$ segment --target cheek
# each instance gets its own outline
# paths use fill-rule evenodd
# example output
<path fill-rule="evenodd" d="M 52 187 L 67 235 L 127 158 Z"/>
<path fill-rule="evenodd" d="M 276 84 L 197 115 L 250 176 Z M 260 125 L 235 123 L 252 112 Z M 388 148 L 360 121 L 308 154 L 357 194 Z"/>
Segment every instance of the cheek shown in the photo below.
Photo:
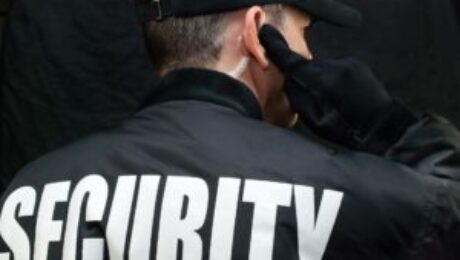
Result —
<path fill-rule="evenodd" d="M 304 33 L 292 32 L 292 31 L 288 33 L 287 32 L 286 39 L 288 42 L 291 49 L 304 57 L 308 59 L 312 59 L 314 57 L 313 56 L 308 46 L 307 41 L 304 37 Z"/>
<path fill-rule="evenodd" d="M 305 49 L 305 53 L 304 58 L 305 56 L 308 60 L 312 60 L 314 56 L 313 57 L 313 53 L 312 53 L 308 44 L 308 39 L 305 39 L 304 37 L 305 45 L 304 43 Z"/>
<path fill-rule="evenodd" d="M 304 57 L 308 59 L 312 59 L 312 54 L 310 50 L 306 39 L 305 39 L 303 34 L 297 34 L 296 37 L 295 46 L 293 46 L 293 50 L 300 54 Z"/>

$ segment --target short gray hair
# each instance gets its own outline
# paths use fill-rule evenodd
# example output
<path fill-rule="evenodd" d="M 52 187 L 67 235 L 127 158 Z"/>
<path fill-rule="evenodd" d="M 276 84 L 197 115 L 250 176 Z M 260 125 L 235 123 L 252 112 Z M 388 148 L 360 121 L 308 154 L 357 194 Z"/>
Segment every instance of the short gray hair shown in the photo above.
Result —
<path fill-rule="evenodd" d="M 163 73 L 187 67 L 202 67 L 218 60 L 220 54 L 222 49 L 222 43 L 219 39 L 228 22 L 228 13 L 219 13 L 214 14 L 190 17 L 171 17 L 161 21 L 151 21 L 145 24 L 144 31 L 147 49 L 155 70 L 155 71 Z M 279 24 L 283 21 L 282 7 L 279 3 L 274 5 L 268 5 L 263 7 L 274 24 Z"/>

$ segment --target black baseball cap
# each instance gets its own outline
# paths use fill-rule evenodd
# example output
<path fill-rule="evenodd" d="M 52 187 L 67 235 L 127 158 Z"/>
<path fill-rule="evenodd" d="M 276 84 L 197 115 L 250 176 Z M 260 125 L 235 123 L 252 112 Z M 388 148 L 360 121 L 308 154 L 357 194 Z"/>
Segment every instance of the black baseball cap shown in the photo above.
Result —
<path fill-rule="evenodd" d="M 141 19 L 144 23 L 150 20 L 160 20 L 171 16 L 178 17 L 182 17 L 202 15 L 229 11 L 256 5 L 281 4 L 291 5 L 307 12 L 314 16 L 315 20 L 322 20 L 337 25 L 349 27 L 358 26 L 361 21 L 361 13 L 352 7 L 337 0 L 136 0 L 137 7 Z"/>

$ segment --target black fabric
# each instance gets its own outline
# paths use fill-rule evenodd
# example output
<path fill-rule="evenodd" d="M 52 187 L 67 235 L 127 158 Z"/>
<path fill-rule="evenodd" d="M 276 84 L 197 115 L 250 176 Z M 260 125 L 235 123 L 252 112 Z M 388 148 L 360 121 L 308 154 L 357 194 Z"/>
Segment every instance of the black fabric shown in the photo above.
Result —
<path fill-rule="evenodd" d="M 257 119 L 262 119 L 262 113 L 258 102 L 250 91 L 241 83 L 224 74 L 213 71 L 198 69 L 184 69 L 182 70 L 174 71 L 162 78 L 160 83 L 155 86 L 155 90 L 148 96 L 141 107 L 144 108 L 174 100 L 192 99 L 197 100 L 214 102 L 222 105 L 232 107 L 244 115 Z"/>
<path fill-rule="evenodd" d="M 27 163 L 48 152 L 88 134 L 117 124 L 134 111 L 149 91 L 155 79 L 142 42 L 141 31 L 132 2 L 123 0 L 41 0 L 14 0 L 8 23 L 5 29 L 5 51 L 1 56 L 0 82 L 2 101 L 0 170 L 2 182 L 6 184 L 15 173 Z M 431 110 L 443 115 L 456 124 L 460 126 L 460 60 L 458 48 L 460 44 L 460 9 L 458 0 L 344 0 L 363 13 L 363 22 L 361 27 L 353 29 L 342 29 L 319 22 L 308 33 L 307 38 L 316 57 L 325 58 L 355 56 L 369 64 L 394 96 L 398 96 L 412 107 L 420 111 Z M 197 4 L 196 0 L 187 2 Z"/>
<path fill-rule="evenodd" d="M 172 16 L 190 16 L 203 15 L 213 13 L 223 12 L 256 5 L 262 5 L 279 3 L 291 5 L 299 8 L 310 13 L 319 19 L 339 25 L 346 26 L 356 26 L 360 24 L 361 19 L 358 11 L 340 2 L 342 0 L 235 0 L 231 1 L 225 0 L 202 0 L 198 3 L 187 0 L 160 0 L 156 1 L 146 0 L 137 0 L 138 11 L 142 22 L 154 19 L 161 19 Z"/>
<path fill-rule="evenodd" d="M 289 48 L 288 44 L 277 29 L 269 25 L 264 25 L 259 33 L 260 40 L 271 60 L 286 75 L 285 89 L 293 109 L 310 129 L 319 136 L 325 139 L 348 147 L 376 154 L 382 154 L 404 135 L 407 129 L 418 121 L 416 116 L 402 106 L 392 100 L 382 83 L 377 79 L 368 66 L 360 61 L 351 58 L 335 59 L 316 59 L 308 60 Z"/>
<path fill-rule="evenodd" d="M 36 232 L 46 227 L 47 219 L 36 220 L 50 210 L 49 221 L 62 223 L 63 233 L 67 235 L 73 226 L 67 222 L 78 218 L 74 235 L 77 239 L 94 238 L 105 239 L 101 252 L 104 260 L 128 253 L 133 247 L 133 241 L 139 242 L 138 248 L 148 247 L 147 259 L 165 259 L 157 256 L 160 240 L 167 239 L 167 252 L 174 258 L 176 251 L 202 259 L 210 259 L 209 250 L 217 245 L 211 238 L 216 230 L 231 227 L 222 237 L 231 236 L 224 244 L 229 246 L 232 259 L 248 259 L 251 250 L 262 259 L 298 260 L 300 254 L 326 260 L 360 259 L 375 260 L 411 260 L 458 259 L 460 255 L 458 248 L 460 216 L 458 206 L 460 199 L 458 178 L 460 172 L 458 157 L 451 157 L 451 168 L 446 170 L 447 163 L 430 164 L 433 157 L 445 156 L 445 150 L 432 150 L 443 136 L 442 143 L 457 147 L 451 154 L 460 154 L 460 136 L 448 123 L 425 122 L 413 127 L 415 131 L 405 137 L 420 144 L 417 140 L 430 140 L 430 156 L 423 156 L 420 150 L 411 150 L 410 154 L 425 158 L 424 163 L 408 166 L 370 155 L 327 147 L 291 131 L 273 126 L 240 111 L 241 106 L 247 111 L 257 104 L 254 97 L 248 98 L 249 92 L 241 90 L 244 95 L 234 95 L 232 91 L 216 92 L 213 85 L 198 87 L 199 92 L 175 99 L 166 90 L 167 102 L 153 103 L 135 115 L 116 129 L 93 135 L 52 153 L 29 165 L 18 174 L 0 201 L 3 222 L 17 219 L 31 241 L 41 238 Z M 236 88 L 246 88 L 222 75 L 209 72 L 183 71 L 165 78 L 159 85 L 166 89 L 198 86 L 199 82 L 220 82 Z M 16 225 L 1 225 L 0 253 L 22 252 L 28 243 L 11 245 Z M 59 236 L 48 250 L 53 259 L 61 259 L 65 236 Z M 238 184 L 236 193 L 220 191 L 220 196 L 226 199 L 217 206 L 217 197 L 224 178 Z M 192 235 L 181 241 L 179 246 L 165 236 L 174 238 L 175 230 Z M 24 208 L 26 203 L 36 205 L 29 214 L 15 214 L 15 209 Z M 161 234 L 162 227 L 171 219 L 185 222 L 170 227 Z M 224 217 L 235 212 L 235 216 L 224 222 L 214 220 L 216 211 Z M 87 252 L 82 243 L 75 243 L 75 252 Z M 439 171 L 450 172 L 452 179 L 437 175 Z M 227 252 L 225 247 L 216 246 L 216 255 Z M 153 189 L 152 178 L 159 178 L 158 189 Z M 190 86 L 188 79 L 199 74 L 207 78 L 196 78 Z M 324 255 L 317 241 L 326 241 Z M 147 239 L 141 239 L 150 230 L 153 235 Z M 143 219 L 151 213 L 149 207 L 155 208 L 155 214 Z M 332 222 L 330 240 L 326 231 Z M 288 202 L 277 202 L 285 195 Z M 178 209 L 180 214 L 173 214 L 170 209 Z M 176 188 L 166 193 L 175 182 Z M 442 133 L 453 132 L 450 137 Z M 207 96 L 203 101 L 200 92 Z"/>
<path fill-rule="evenodd" d="M 11 176 L 28 162 L 49 151 L 90 133 L 112 127 L 136 111 L 140 103 L 151 89 L 156 79 L 144 47 L 141 29 L 136 18 L 134 4 L 130 1 L 121 1 L 93 0 L 89 1 L 73 0 L 62 1 L 58 0 L 37 1 L 33 0 L 15 0 L 12 7 L 5 29 L 5 44 L 2 59 L 2 74 L 6 76 L 1 79 L 2 103 L 2 155 L 0 167 L 2 186 L 6 185 Z"/>
<path fill-rule="evenodd" d="M 0 16 L 5 16 L 8 12 L 10 8 L 11 2 L 10 0 L 5 0 L 0 3 Z"/>
<path fill-rule="evenodd" d="M 426 113 L 418 123 L 413 125 L 406 133 L 392 148 L 388 150 L 385 156 L 390 159 L 401 163 L 417 170 L 424 174 L 431 174 L 449 180 L 460 182 L 460 132 L 446 119 L 438 115 Z M 459 196 L 459 192 L 447 196 Z"/>
<path fill-rule="evenodd" d="M 383 155 L 403 137 L 411 127 L 421 119 L 400 100 L 392 100 L 392 104 L 387 107 L 388 111 L 384 111 L 383 113 L 375 124 L 365 138 L 358 149 L 362 151 L 368 151 L 379 155 Z"/>
<path fill-rule="evenodd" d="M 0 57 L 3 57 L 3 40 L 4 30 L 6 18 L 11 6 L 11 4 L 10 0 L 5 0 L 0 3 Z M 2 81 L 1 78 L 3 78 L 3 69 L 0 69 L 0 82 Z"/>

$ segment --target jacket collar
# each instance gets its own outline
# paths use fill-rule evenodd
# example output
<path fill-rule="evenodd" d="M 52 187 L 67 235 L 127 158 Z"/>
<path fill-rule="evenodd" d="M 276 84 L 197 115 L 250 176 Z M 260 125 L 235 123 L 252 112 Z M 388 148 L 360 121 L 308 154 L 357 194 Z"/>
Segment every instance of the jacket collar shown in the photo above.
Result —
<path fill-rule="evenodd" d="M 155 91 L 151 93 L 141 107 L 142 108 L 153 106 L 163 103 L 176 100 L 198 100 L 213 103 L 231 108 L 237 111 L 243 115 L 257 119 L 262 119 L 261 109 L 257 100 L 251 91 L 242 83 L 222 73 L 214 71 L 201 69 L 182 69 L 170 73 L 161 79 L 155 87 Z"/>

